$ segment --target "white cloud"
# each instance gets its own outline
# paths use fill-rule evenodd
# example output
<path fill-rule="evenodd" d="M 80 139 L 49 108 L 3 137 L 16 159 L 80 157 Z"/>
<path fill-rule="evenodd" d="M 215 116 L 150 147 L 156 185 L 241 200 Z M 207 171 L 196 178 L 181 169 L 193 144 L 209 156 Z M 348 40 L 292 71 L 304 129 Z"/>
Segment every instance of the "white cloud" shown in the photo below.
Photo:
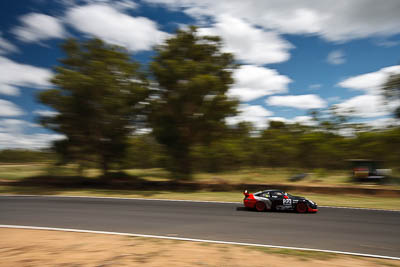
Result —
<path fill-rule="evenodd" d="M 201 1 L 195 0 L 145 0 L 148 2 L 165 4 L 172 8 L 183 8 L 185 12 L 195 18 L 200 19 L 207 16 L 216 17 L 223 14 L 242 19 L 247 21 L 252 24 L 268 29 L 272 29 L 281 33 L 296 34 L 313 34 L 318 35 L 327 40 L 332 41 L 345 41 L 373 36 L 383 37 L 393 35 L 400 33 L 400 20 L 398 15 L 400 12 L 400 2 L 397 0 L 385 0 L 384 5 L 380 1 L 372 0 L 326 0 L 322 1 L 292 0 L 287 1 L 275 0 L 262 1 L 256 0 L 235 0 L 225 1 L 205 0 Z"/>
<path fill-rule="evenodd" d="M 23 86 L 39 88 L 46 88 L 50 86 L 50 79 L 52 75 L 52 72 L 46 69 L 24 64 L 18 63 L 4 57 L 0 57 L 0 94 L 14 95 L 14 96 L 19 94 L 18 86 Z"/>
<path fill-rule="evenodd" d="M 33 113 L 38 115 L 48 117 L 52 117 L 58 115 L 59 113 L 55 111 L 47 110 L 35 110 Z"/>
<path fill-rule="evenodd" d="M 227 123 L 231 125 L 233 125 L 243 121 L 252 122 L 255 127 L 260 128 L 265 128 L 267 125 L 268 120 L 267 116 L 270 116 L 274 114 L 270 111 L 259 105 L 255 105 L 241 104 L 238 109 L 239 113 L 237 116 L 227 118 Z"/>
<path fill-rule="evenodd" d="M 246 63 L 263 65 L 263 64 L 284 62 L 288 60 L 290 56 L 288 50 L 294 47 L 290 43 L 283 39 L 276 33 L 272 31 L 266 31 L 255 27 L 249 23 L 241 19 L 232 17 L 228 15 L 221 15 L 216 18 L 216 23 L 209 28 L 200 28 L 198 33 L 205 35 L 216 35 L 221 36 L 225 44 L 224 51 L 232 53 L 236 56 L 236 58 Z"/>
<path fill-rule="evenodd" d="M 342 64 L 346 62 L 345 56 L 343 52 L 344 51 L 339 50 L 335 50 L 331 52 L 330 52 L 327 57 L 327 62 L 330 64 L 337 65 Z"/>
<path fill-rule="evenodd" d="M 138 4 L 135 2 L 131 0 L 122 0 L 118 1 L 116 0 L 107 1 L 115 6 L 117 9 L 123 10 L 132 9 L 136 9 L 138 8 Z"/>
<path fill-rule="evenodd" d="M 24 114 L 24 113 L 18 106 L 11 102 L 6 100 L 0 99 L 0 117 L 9 117 L 20 116 Z"/>
<path fill-rule="evenodd" d="M 273 106 L 280 106 L 291 107 L 301 109 L 306 109 L 323 108 L 327 106 L 327 104 L 325 100 L 321 99 L 318 95 L 313 94 L 309 94 L 307 95 L 297 95 L 277 96 L 273 96 L 269 97 L 266 101 L 267 104 Z"/>
<path fill-rule="evenodd" d="M 76 29 L 86 34 L 98 37 L 109 43 L 126 47 L 129 51 L 135 51 L 150 50 L 153 46 L 161 43 L 168 35 L 168 34 L 157 29 L 157 24 L 148 18 L 140 17 L 133 17 L 126 14 L 121 11 L 106 4 L 89 4 L 91 5 L 79 6 L 75 6 L 68 10 L 66 16 L 66 21 Z"/>
<path fill-rule="evenodd" d="M 249 65 L 243 65 L 233 73 L 233 77 L 235 82 L 232 88 L 228 91 L 228 95 L 232 96 L 237 97 L 242 101 L 250 101 L 266 95 L 269 95 L 279 93 L 285 93 L 288 89 L 288 85 L 291 81 L 287 76 L 281 75 L 275 70 L 262 67 L 255 66 Z"/>
<path fill-rule="evenodd" d="M 378 40 L 380 41 L 376 41 L 375 44 L 379 45 L 377 46 L 387 47 L 391 47 L 396 46 L 400 44 L 400 41 L 386 40 Z"/>
<path fill-rule="evenodd" d="M 368 73 L 356 76 L 351 77 L 342 81 L 338 84 L 340 87 L 347 88 L 364 91 L 370 94 L 380 94 L 380 89 L 385 82 L 387 81 L 388 77 L 392 74 L 400 74 L 400 65 L 393 65 L 395 66 L 386 67 L 379 70 L 375 72 Z"/>
<path fill-rule="evenodd" d="M 386 128 L 392 126 L 400 126 L 400 122 L 398 119 L 392 118 L 378 118 L 380 119 L 370 120 L 363 123 L 375 129 L 379 129 Z"/>
<path fill-rule="evenodd" d="M 288 119 L 281 117 L 269 117 L 267 120 L 268 124 L 270 121 L 277 121 L 285 123 L 289 123 L 292 122 Z"/>
<path fill-rule="evenodd" d="M 74 7 L 81 4 L 86 4 L 84 5 L 93 4 L 106 4 L 111 6 L 114 8 L 121 10 L 131 10 L 136 9 L 140 6 L 133 0 L 59 0 L 64 6 L 69 7 Z"/>
<path fill-rule="evenodd" d="M 58 134 L 45 134 L 41 133 L 31 134 L 26 134 L 25 130 L 30 127 L 36 127 L 35 125 L 29 122 L 23 120 L 9 119 L 0 119 L 0 149 L 9 148 L 39 149 L 49 147 L 52 141 L 63 139 L 66 138 L 62 135 Z"/>
<path fill-rule="evenodd" d="M 268 127 L 270 121 L 277 121 L 282 122 L 288 124 L 298 123 L 303 125 L 312 126 L 316 125 L 316 122 L 309 116 L 297 116 L 291 119 L 280 117 L 271 117 L 273 114 L 273 112 L 268 110 L 263 107 L 259 105 L 255 105 L 241 104 L 238 109 L 240 113 L 236 116 L 227 118 L 226 120 L 228 125 L 234 125 L 240 122 L 251 122 L 256 128 L 260 129 L 264 129 Z"/>
<path fill-rule="evenodd" d="M 381 95 L 366 94 L 366 95 L 355 96 L 355 97 L 348 99 L 341 103 L 333 105 L 337 108 L 336 112 L 343 115 L 356 117 L 369 118 L 388 115 L 392 113 L 394 108 L 399 104 L 398 101 L 393 101 L 389 103 L 385 103 L 385 98 Z"/>
<path fill-rule="evenodd" d="M 0 55 L 3 54 L 5 54 L 11 52 L 17 52 L 19 51 L 17 47 L 2 37 L 2 33 L 0 30 Z"/>
<path fill-rule="evenodd" d="M 15 27 L 12 31 L 21 41 L 28 42 L 35 42 L 55 38 L 63 38 L 66 34 L 62 24 L 57 18 L 43 14 L 35 13 L 29 13 L 20 17 L 20 21 L 23 25 Z"/>
<path fill-rule="evenodd" d="M 17 134 L 21 132 L 26 127 L 30 125 L 30 123 L 26 121 L 22 120 L 14 119 L 0 119 L 0 132 L 3 133 Z"/>
<path fill-rule="evenodd" d="M 297 116 L 290 120 L 293 123 L 297 123 L 308 126 L 315 126 L 317 124 L 316 120 L 315 122 L 311 116 Z"/>
<path fill-rule="evenodd" d="M 53 141 L 60 140 L 66 138 L 62 135 L 54 134 L 29 134 L 31 135 L 21 134 L 17 135 L 6 133 L 0 133 L 0 149 L 7 149 L 5 148 L 13 149 L 17 148 L 22 149 L 39 149 L 46 148 L 50 147 Z"/>
<path fill-rule="evenodd" d="M 359 75 L 348 78 L 338 83 L 338 86 L 351 89 L 365 92 L 366 94 L 358 96 L 348 99 L 341 103 L 334 105 L 338 108 L 338 112 L 344 115 L 356 117 L 369 118 L 383 116 L 392 114 L 396 107 L 400 106 L 400 101 L 396 100 L 386 100 L 382 94 L 381 89 L 391 74 L 400 74 L 400 65 L 395 65 L 393 66 L 386 67 L 377 71 Z"/>
<path fill-rule="evenodd" d="M 18 96 L 20 93 L 19 88 L 6 84 L 0 84 L 0 94 L 8 95 L 13 96 Z"/>

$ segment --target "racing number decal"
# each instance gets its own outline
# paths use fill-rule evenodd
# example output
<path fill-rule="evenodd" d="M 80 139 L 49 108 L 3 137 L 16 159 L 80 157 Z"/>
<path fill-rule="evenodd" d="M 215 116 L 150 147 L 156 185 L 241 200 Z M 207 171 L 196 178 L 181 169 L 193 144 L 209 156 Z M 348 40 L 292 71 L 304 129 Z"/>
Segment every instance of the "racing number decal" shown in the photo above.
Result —
<path fill-rule="evenodd" d="M 283 199 L 283 205 L 291 205 L 292 204 L 292 200 L 290 199 Z"/>

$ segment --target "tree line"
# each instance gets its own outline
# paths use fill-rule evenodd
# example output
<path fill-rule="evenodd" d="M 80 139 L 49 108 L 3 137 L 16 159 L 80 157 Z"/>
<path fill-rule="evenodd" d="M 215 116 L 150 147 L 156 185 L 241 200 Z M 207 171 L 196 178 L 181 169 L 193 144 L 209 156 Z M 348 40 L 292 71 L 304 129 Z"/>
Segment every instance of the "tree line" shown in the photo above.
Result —
<path fill-rule="evenodd" d="M 271 126 L 254 136 L 252 124 L 242 122 L 228 130 L 223 139 L 217 140 L 208 145 L 196 145 L 192 149 L 193 170 L 199 172 L 215 172 L 236 170 L 241 168 L 264 167 L 272 168 L 285 167 L 300 169 L 319 169 L 342 170 L 351 168 L 348 159 L 357 159 L 362 158 L 382 161 L 383 167 L 399 168 L 400 158 L 400 128 L 396 127 L 383 130 L 360 131 L 351 136 L 345 136 L 321 130 L 318 126 L 313 127 L 296 124 L 287 124 L 280 122 L 270 122 Z M 123 164 L 124 168 L 167 168 L 169 159 L 168 155 L 161 145 L 157 142 L 151 134 L 134 136 L 130 138 L 131 145 L 128 150 Z"/>
<path fill-rule="evenodd" d="M 221 39 L 216 36 L 200 36 L 194 26 L 184 30 L 179 30 L 161 45 L 155 48 L 155 54 L 147 70 L 143 69 L 124 48 L 107 44 L 98 39 L 83 41 L 68 39 L 62 46 L 65 56 L 54 69 L 55 74 L 51 81 L 55 88 L 38 93 L 38 101 L 50 107 L 58 113 L 54 116 L 43 116 L 38 119 L 44 127 L 63 134 L 67 137 L 54 143 L 53 149 L 59 156 L 61 163 L 77 163 L 83 171 L 85 167 L 97 165 L 106 175 L 111 169 L 133 167 L 163 167 L 172 172 L 176 179 L 188 178 L 196 170 L 215 171 L 229 170 L 244 166 L 285 166 L 311 168 L 343 168 L 345 158 L 362 157 L 386 159 L 391 165 L 400 162 L 400 133 L 398 128 L 381 131 L 362 131 L 349 138 L 336 132 L 344 123 L 343 118 L 337 116 L 330 120 L 319 121 L 315 127 L 271 121 L 268 129 L 260 131 L 247 122 L 229 127 L 224 120 L 228 117 L 236 115 L 239 101 L 226 95 L 233 82 L 232 73 L 238 66 L 232 54 L 223 52 Z M 400 97 L 399 76 L 392 76 L 384 87 L 388 98 Z"/>

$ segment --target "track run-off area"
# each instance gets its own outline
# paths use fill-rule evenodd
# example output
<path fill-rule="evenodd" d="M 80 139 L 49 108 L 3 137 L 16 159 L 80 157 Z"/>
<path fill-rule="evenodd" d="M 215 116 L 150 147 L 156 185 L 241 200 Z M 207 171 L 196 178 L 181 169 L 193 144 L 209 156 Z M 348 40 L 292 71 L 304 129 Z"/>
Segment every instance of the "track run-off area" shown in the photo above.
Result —
<path fill-rule="evenodd" d="M 400 260 L 400 212 L 394 211 L 323 207 L 315 214 L 301 214 L 290 212 L 257 212 L 244 209 L 242 203 L 143 199 L 41 196 L 0 196 L 0 227 L 32 226 L 38 229 L 79 231 L 109 234 L 116 234 L 206 242 L 313 250 L 329 252 L 341 252 L 352 255 L 385 257 Z"/>

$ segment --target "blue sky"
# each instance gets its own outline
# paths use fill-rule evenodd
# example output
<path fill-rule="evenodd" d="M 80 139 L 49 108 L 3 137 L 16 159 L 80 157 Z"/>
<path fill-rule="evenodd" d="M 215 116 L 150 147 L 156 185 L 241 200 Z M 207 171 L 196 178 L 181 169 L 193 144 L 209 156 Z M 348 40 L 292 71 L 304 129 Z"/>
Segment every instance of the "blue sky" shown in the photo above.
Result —
<path fill-rule="evenodd" d="M 199 26 L 199 34 L 215 34 L 222 37 L 225 51 L 233 53 L 241 66 L 234 74 L 235 82 L 228 94 L 241 100 L 240 115 L 227 121 L 232 124 L 245 120 L 252 122 L 259 128 L 265 128 L 270 120 L 311 124 L 308 109 L 316 108 L 326 110 L 335 105 L 340 113 L 346 115 L 351 111 L 352 121 L 361 121 L 380 128 L 395 122 L 390 113 L 398 102 L 385 102 L 381 94 L 380 86 L 390 74 L 400 72 L 400 1 L 392 0 L 381 2 L 369 0 L 284 1 L 272 0 L 229 0 L 224 1 L 202 0 L 145 0 L 141 1 L 121 0 L 60 0 L 56 1 L 34 0 L 16 1 L 0 1 L 0 149 L 9 147 L 28 148 L 46 147 L 52 141 L 62 137 L 39 126 L 36 122 L 37 115 L 53 115 L 52 111 L 35 100 L 37 92 L 51 87 L 49 80 L 52 74 L 52 68 L 63 55 L 58 46 L 68 37 L 82 39 L 96 36 L 110 43 L 125 46 L 135 59 L 145 65 L 149 60 L 153 46 L 161 43 L 179 28 L 194 25 Z"/>

